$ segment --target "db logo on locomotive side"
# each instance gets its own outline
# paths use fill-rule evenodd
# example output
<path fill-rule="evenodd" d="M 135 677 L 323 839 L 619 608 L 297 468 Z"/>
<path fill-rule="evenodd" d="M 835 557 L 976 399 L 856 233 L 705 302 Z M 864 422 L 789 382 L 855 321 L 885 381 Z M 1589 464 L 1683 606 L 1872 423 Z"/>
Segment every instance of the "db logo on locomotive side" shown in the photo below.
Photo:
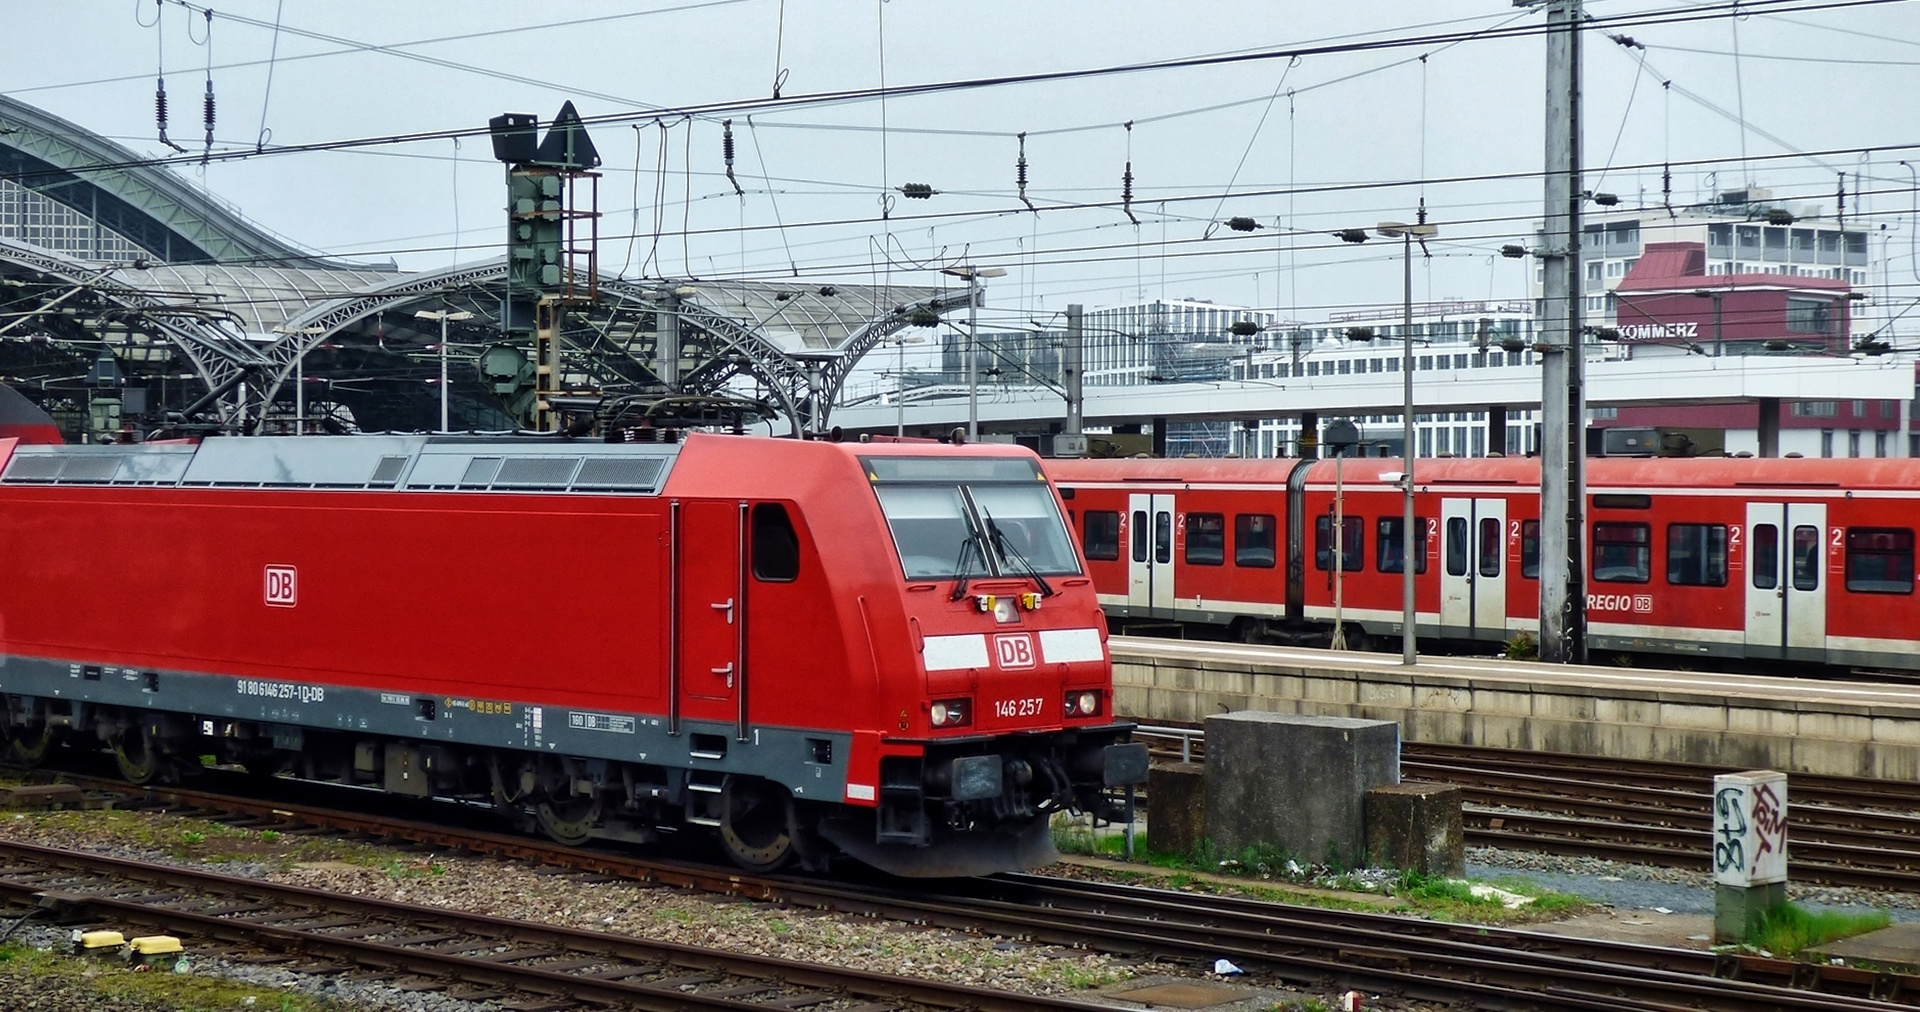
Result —
<path fill-rule="evenodd" d="M 295 567 L 271 565 L 265 568 L 264 584 L 265 602 L 268 606 L 281 607 L 294 607 L 297 602 L 297 571 Z"/>
<path fill-rule="evenodd" d="M 994 638 L 999 667 L 1006 669 L 1025 669 L 1035 667 L 1035 655 L 1031 635 L 1026 633 L 999 634 Z"/>

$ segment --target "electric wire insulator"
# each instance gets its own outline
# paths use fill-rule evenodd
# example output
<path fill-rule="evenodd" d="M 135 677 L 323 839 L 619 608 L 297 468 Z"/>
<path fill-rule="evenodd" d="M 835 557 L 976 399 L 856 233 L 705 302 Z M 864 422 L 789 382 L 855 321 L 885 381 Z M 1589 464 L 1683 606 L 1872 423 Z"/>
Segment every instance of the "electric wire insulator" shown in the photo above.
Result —
<path fill-rule="evenodd" d="M 157 78 L 155 98 L 155 110 L 157 127 L 162 134 L 166 131 L 168 120 L 168 101 L 163 78 Z"/>
<path fill-rule="evenodd" d="M 1131 205 L 1133 197 L 1133 183 L 1134 179 L 1130 162 L 1127 162 L 1123 174 L 1122 199 L 1124 205 Z"/>
<path fill-rule="evenodd" d="M 735 142 L 731 127 L 731 119 L 723 120 L 723 154 L 726 177 L 738 196 L 744 196 L 744 191 L 736 179 L 734 166 L 735 158 Z"/>
<path fill-rule="evenodd" d="M 210 138 L 215 126 L 216 118 L 216 101 L 212 83 L 209 79 L 206 85 L 206 92 L 203 102 L 204 126 Z"/>

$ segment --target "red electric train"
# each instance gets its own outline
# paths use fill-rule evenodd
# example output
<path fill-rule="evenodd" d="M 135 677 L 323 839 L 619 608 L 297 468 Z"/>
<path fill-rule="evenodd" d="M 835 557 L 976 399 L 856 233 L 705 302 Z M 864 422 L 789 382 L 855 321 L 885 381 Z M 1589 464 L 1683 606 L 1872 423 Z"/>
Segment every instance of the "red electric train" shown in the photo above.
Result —
<path fill-rule="evenodd" d="M 824 863 L 838 853 L 902 875 L 976 874 L 1050 861 L 1049 813 L 1072 809 L 1124 820 L 1146 769 L 1146 751 L 1113 716 L 1106 627 L 1053 490 L 1032 454 L 1018 448 L 835 444 L 696 434 L 679 443 L 592 443 L 522 438 L 399 436 L 210 438 L 198 443 L 91 446 L 0 445 L 0 681 L 13 753 L 31 763 L 62 742 L 107 746 L 135 782 L 188 771 L 206 754 L 253 769 L 381 787 L 404 795 L 482 798 L 560 840 L 653 839 L 659 832 L 711 826 L 730 858 L 752 869 Z"/>
<path fill-rule="evenodd" d="M 1920 461 L 1900 459 L 1600 459 L 1588 462 L 1586 601 L 1590 650 L 1920 670 L 1920 598 L 1915 597 L 1914 530 L 1920 523 Z M 1343 631 L 1350 648 L 1399 640 L 1403 626 L 1401 461 L 1354 457 L 1337 461 L 1152 459 L 1054 460 L 1045 463 L 1066 501 L 1103 606 L 1115 623 L 1132 627 L 1203 626 L 1251 642 L 1327 642 L 1335 619 L 1335 576 L 1339 576 Z M 1530 458 L 1420 459 L 1416 464 L 1416 633 L 1424 639 L 1496 642 L 1539 628 L 1539 462 Z M 1333 520 L 1336 493 L 1344 498 L 1338 537 Z"/>

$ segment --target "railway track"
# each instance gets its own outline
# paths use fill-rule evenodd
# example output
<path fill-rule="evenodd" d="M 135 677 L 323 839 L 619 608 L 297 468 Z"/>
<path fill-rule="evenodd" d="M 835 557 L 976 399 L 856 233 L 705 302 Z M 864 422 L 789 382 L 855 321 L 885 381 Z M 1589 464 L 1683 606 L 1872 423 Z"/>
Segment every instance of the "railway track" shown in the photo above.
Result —
<path fill-rule="evenodd" d="M 593 1006 L 669 1010 L 809 1009 L 815 1012 L 879 1012 L 961 1008 L 1015 1012 L 1091 1012 L 1108 1006 L 660 942 L 276 884 L 171 866 L 14 843 L 0 843 L 0 898 L 16 906 L 51 911 L 62 920 L 137 925 L 168 933 L 284 954 L 301 961 L 289 967 L 311 973 L 358 971 L 437 982 L 469 1000 L 493 1000 L 524 1012 Z"/>
<path fill-rule="evenodd" d="M 1298 984 L 1351 987 L 1492 1009 L 1753 1009 L 1804 1010 L 1910 1008 L 1920 1003 L 1920 977 L 1751 956 L 1703 953 L 1305 907 L 1032 875 L 968 881 L 942 891 L 781 876 L 761 878 L 722 869 L 642 858 L 611 851 L 566 848 L 528 838 L 164 787 L 144 796 L 243 823 L 319 827 L 393 840 L 515 856 L 585 873 L 702 889 L 795 906 L 889 917 L 904 921 L 1200 965 L 1224 957 L 1259 975 Z M 436 962 L 448 953 L 438 952 L 406 971 L 543 993 L 568 982 L 549 975 L 522 986 L 499 976 L 522 964 L 550 975 L 593 973 L 597 959 L 606 936 L 483 919 L 445 939 L 416 943 L 437 949 L 485 940 L 484 951 L 466 950 L 481 966 Z M 765 967 L 722 971 L 622 938 L 642 948 L 621 965 L 659 965 L 626 982 L 637 986 L 694 975 L 717 978 L 691 986 L 703 994 L 754 986 L 783 999 L 799 985 Z M 268 947 L 353 965 L 398 966 L 404 954 L 378 949 L 354 956 L 339 939 L 267 934 Z M 76 892 L 58 879 L 88 857 L 62 853 L 50 871 L 22 876 L 0 867 L 0 894 L 21 903 Z M 284 888 L 215 875 L 213 893 L 272 903 Z M 394 904 L 416 926 L 400 937 L 446 935 L 455 929 L 426 922 L 468 915 Z M 300 920 L 236 907 L 200 918 L 259 921 L 268 931 L 296 931 Z M 165 926 L 198 934 L 253 930 L 190 919 Z M 34 849 L 0 844 L 0 862 L 15 864 L 46 858 Z M 371 916 L 323 906 L 319 921 Z M 812 986 L 860 996 L 852 985 L 822 981 Z M 769 1007 L 765 1001 L 746 994 L 713 999 Z M 319 900 L 309 890 L 292 890 L 301 903 Z M 886 979 L 858 982 L 869 989 L 891 986 Z M 367 940 L 390 944 L 394 939 L 376 931 Z M 973 1007 L 1086 1007 L 1066 1004 Z M 169 868 L 144 875 L 174 876 Z M 125 913 L 110 903 L 96 909 Z"/>
<path fill-rule="evenodd" d="M 1406 742 L 1402 748 L 1402 777 L 1462 786 L 1467 843 L 1707 870 L 1712 775 L 1732 770 L 1718 767 Z M 1920 891 L 1920 816 L 1920 784 L 1797 774 L 1789 782 L 1789 872 L 1796 881 L 1894 891 Z M 1166 760 L 1181 757 L 1181 728 L 1143 735 L 1160 743 L 1155 755 Z M 1204 739 L 1187 741 L 1184 752 L 1192 761 L 1204 761 Z"/>

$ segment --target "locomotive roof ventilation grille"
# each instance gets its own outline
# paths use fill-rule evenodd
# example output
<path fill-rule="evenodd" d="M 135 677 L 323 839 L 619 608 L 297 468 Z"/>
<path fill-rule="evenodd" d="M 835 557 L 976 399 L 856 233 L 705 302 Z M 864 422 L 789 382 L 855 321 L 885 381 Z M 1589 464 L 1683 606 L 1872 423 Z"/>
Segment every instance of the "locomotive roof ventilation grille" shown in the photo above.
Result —
<path fill-rule="evenodd" d="M 62 484 L 170 485 L 178 482 L 192 456 L 192 450 L 185 447 L 127 453 L 106 447 L 19 447 L 11 458 L 0 481 L 9 484 Z"/>
<path fill-rule="evenodd" d="M 407 488 L 418 490 L 505 491 L 555 491 L 657 493 L 670 458 L 662 455 L 494 455 L 454 456 L 436 454 L 425 456 L 408 477 Z"/>

